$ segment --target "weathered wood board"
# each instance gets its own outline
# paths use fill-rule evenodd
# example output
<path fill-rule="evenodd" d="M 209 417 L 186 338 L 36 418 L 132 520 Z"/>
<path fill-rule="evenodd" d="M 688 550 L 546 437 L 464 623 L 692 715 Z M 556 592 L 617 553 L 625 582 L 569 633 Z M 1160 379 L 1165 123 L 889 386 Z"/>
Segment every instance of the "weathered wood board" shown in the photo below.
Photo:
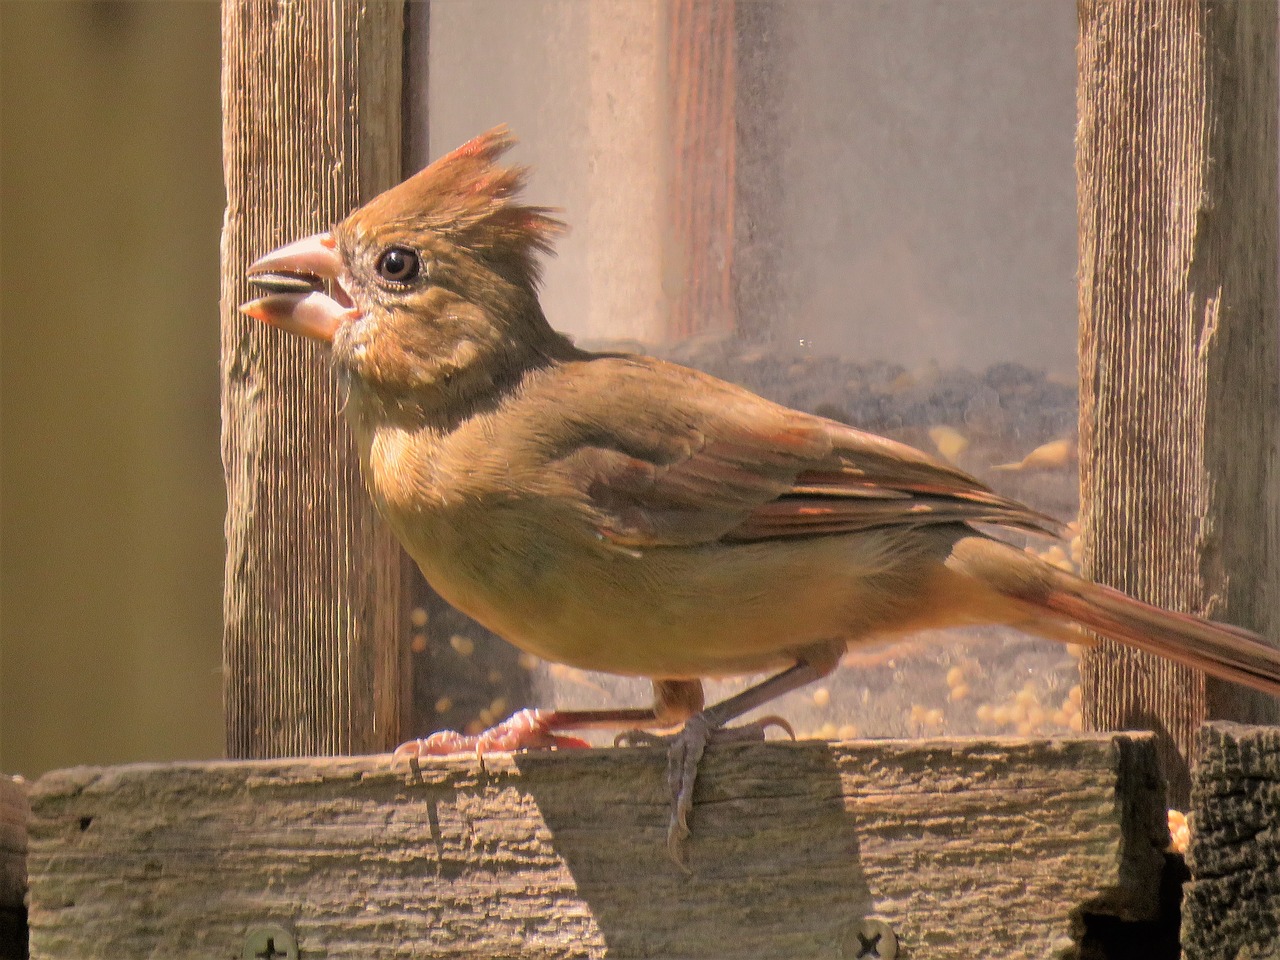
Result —
<path fill-rule="evenodd" d="M 1084 911 L 1139 916 L 1152 912 L 1168 830 L 1153 743 L 1148 735 L 1097 735 L 1063 741 L 971 740 L 775 743 L 713 747 L 705 757 L 692 823 L 689 875 L 665 855 L 665 755 L 656 747 L 452 758 L 393 769 L 388 756 L 79 768 L 48 774 L 32 787 L 30 920 L 33 958 L 240 957 L 247 930 L 277 923 L 296 935 L 301 957 L 694 958 L 858 957 L 854 925 L 867 914 L 887 919 L 900 939 L 899 958 L 1030 958 L 1073 955 Z"/>
<path fill-rule="evenodd" d="M 1204 726 L 1198 734 L 1196 762 L 1192 771 L 1191 843 L 1187 854 L 1192 879 L 1184 887 L 1182 940 L 1185 960 L 1257 960 L 1280 957 L 1280 727 L 1260 727 L 1218 722 Z"/>

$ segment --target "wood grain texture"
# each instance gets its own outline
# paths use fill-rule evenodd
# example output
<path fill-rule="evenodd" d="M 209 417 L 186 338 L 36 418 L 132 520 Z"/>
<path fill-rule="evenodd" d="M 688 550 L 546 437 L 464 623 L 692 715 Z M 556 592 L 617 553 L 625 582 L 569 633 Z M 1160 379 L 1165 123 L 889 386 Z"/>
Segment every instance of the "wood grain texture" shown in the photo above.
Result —
<path fill-rule="evenodd" d="M 0 960 L 21 960 L 27 956 L 27 933 L 25 899 L 27 888 L 27 828 L 30 811 L 25 780 L 0 775 Z"/>
<path fill-rule="evenodd" d="M 669 229 L 664 239 L 664 286 L 668 288 L 671 311 L 666 337 L 676 340 L 701 333 L 733 331 L 735 324 L 735 299 L 732 285 L 736 187 L 736 61 L 735 0 L 668 0 L 667 69 L 671 154 L 668 211 Z"/>
<path fill-rule="evenodd" d="M 1081 481 L 1086 570 L 1091 577 L 1158 604 L 1249 627 L 1280 639 L 1280 311 L 1277 305 L 1277 147 L 1276 2 L 1082 0 L 1080 6 L 1078 176 L 1080 247 Z M 1094 729 L 1150 728 L 1159 731 L 1174 806 L 1184 804 L 1189 788 L 1187 762 L 1194 732 L 1206 717 L 1267 720 L 1277 717 L 1277 701 L 1220 683 L 1156 658 L 1106 643 L 1084 659 L 1085 719 Z"/>
<path fill-rule="evenodd" d="M 1280 956 L 1280 727 L 1253 727 L 1227 723 L 1208 724 L 1198 733 L 1191 799 L 1191 841 L 1187 856 L 1192 878 L 1183 888 L 1183 947 L 1185 960 L 1256 960 Z"/>
<path fill-rule="evenodd" d="M 999 740 L 760 744 L 714 747 L 705 757 L 693 818 L 689 876 L 665 856 L 667 805 L 664 752 L 648 748 L 451 758 L 393 772 L 387 756 L 74 769 L 47 775 L 33 789 L 31 929 L 33 957 L 232 957 L 252 924 L 279 923 L 295 932 L 304 957 L 696 958 L 857 957 L 849 938 L 853 922 L 871 913 L 888 919 L 902 943 L 901 958 L 1070 958 L 1085 911 L 1143 917 L 1153 909 L 1167 827 L 1151 737 L 1110 735 L 1059 741 Z"/>
<path fill-rule="evenodd" d="M 403 9 L 401 2 L 228 0 L 223 4 L 224 161 L 228 204 L 222 244 L 223 453 L 228 491 L 224 661 L 228 754 L 237 757 L 376 751 L 392 746 L 400 735 L 403 675 L 402 552 L 365 494 L 353 446 L 339 415 L 340 399 L 323 349 L 239 315 L 235 306 L 250 297 L 243 270 L 252 260 L 283 242 L 327 228 L 356 206 L 399 180 Z"/>

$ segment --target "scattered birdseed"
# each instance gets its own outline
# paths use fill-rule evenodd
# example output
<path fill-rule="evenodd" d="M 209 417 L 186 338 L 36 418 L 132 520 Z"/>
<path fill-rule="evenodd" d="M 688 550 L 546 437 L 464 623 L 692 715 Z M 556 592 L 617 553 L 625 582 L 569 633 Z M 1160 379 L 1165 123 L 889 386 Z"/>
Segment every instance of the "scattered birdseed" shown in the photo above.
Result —
<path fill-rule="evenodd" d="M 1189 846 L 1190 836 L 1190 826 L 1186 814 L 1176 810 L 1170 809 L 1167 815 L 1171 841 L 1167 849 L 1171 852 L 1185 855 Z"/>
<path fill-rule="evenodd" d="M 1075 439 L 1067 438 L 1049 442 L 1037 447 L 1018 462 L 995 465 L 991 469 L 1000 471 L 1049 470 L 1065 467 L 1075 462 L 1078 456 Z"/>
<path fill-rule="evenodd" d="M 954 464 L 958 463 L 959 458 L 969 446 L 969 440 L 963 434 L 951 427 L 944 425 L 939 425 L 928 428 L 928 435 L 943 458 Z"/>
<path fill-rule="evenodd" d="M 460 656 L 469 657 L 474 653 L 474 641 L 470 638 L 460 634 L 456 634 L 450 637 L 450 645 Z"/>

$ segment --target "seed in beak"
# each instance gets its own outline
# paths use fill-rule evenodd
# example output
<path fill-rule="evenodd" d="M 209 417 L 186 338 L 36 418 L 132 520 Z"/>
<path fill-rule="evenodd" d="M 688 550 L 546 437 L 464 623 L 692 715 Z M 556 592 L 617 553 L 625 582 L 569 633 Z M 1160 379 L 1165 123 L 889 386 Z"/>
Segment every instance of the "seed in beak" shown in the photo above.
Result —
<path fill-rule="evenodd" d="M 249 276 L 247 281 L 267 294 L 276 293 L 295 293 L 304 294 L 323 290 L 323 279 L 313 275 L 300 273 L 272 272 Z"/>

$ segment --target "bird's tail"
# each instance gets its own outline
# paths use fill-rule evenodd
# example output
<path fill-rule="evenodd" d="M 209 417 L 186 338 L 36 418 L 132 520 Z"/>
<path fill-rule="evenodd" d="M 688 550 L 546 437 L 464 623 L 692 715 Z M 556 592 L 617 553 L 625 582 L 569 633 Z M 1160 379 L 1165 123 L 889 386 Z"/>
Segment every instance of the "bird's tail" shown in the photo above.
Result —
<path fill-rule="evenodd" d="M 956 546 L 964 569 L 1004 596 L 1020 601 L 1051 621 L 1074 623 L 1107 638 L 1201 670 L 1209 674 L 1280 697 L 1280 650 L 1248 630 L 1157 607 L 1133 598 L 1117 590 L 1087 581 L 1057 568 L 1024 551 L 990 540 L 978 544 L 973 537 Z"/>
<path fill-rule="evenodd" d="M 1208 621 L 1190 614 L 1171 611 L 1137 600 L 1115 589 L 1089 582 L 1064 572 L 1057 579 L 1060 584 L 1046 598 L 1045 607 L 1050 611 L 1110 639 L 1190 666 L 1217 677 L 1280 696 L 1280 649 L 1268 645 L 1258 635 L 1239 627 Z"/>

